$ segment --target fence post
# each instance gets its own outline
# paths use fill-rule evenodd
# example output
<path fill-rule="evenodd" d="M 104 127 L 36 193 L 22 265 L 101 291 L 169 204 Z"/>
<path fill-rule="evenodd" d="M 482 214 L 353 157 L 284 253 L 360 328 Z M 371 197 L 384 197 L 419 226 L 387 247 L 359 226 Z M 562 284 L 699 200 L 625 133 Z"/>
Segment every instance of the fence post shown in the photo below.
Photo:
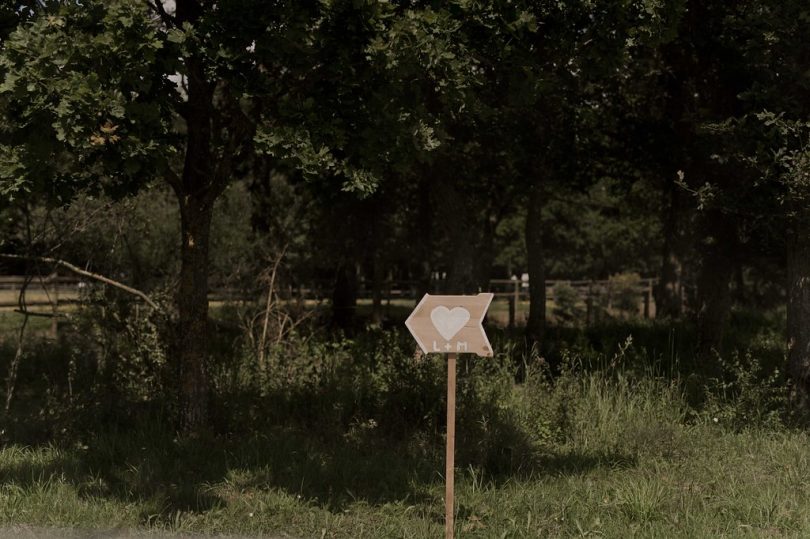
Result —
<path fill-rule="evenodd" d="M 51 281 L 54 285 L 53 290 L 52 305 L 53 315 L 51 319 L 51 323 L 50 334 L 51 338 L 56 339 L 58 338 L 58 312 L 59 290 L 59 286 L 58 277 L 54 277 Z"/>
<path fill-rule="evenodd" d="M 644 318 L 649 320 L 650 316 L 650 291 L 646 288 L 643 293 L 643 303 L 644 301 L 643 310 Z"/>
<path fill-rule="evenodd" d="M 594 288 L 592 280 L 588 282 L 588 286 L 586 294 L 586 327 L 590 325 L 592 321 L 594 316 L 593 307 L 593 290 Z"/>
<path fill-rule="evenodd" d="M 514 295 L 513 296 L 508 297 L 508 325 L 509 329 L 515 329 L 515 312 L 516 304 Z"/>

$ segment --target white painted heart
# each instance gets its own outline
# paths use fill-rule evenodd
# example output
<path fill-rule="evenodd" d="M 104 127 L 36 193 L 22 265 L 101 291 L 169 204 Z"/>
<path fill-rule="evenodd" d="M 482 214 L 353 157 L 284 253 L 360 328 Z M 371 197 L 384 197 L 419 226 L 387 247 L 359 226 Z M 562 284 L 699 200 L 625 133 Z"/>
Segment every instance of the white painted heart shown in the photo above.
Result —
<path fill-rule="evenodd" d="M 470 319 L 470 314 L 467 309 L 460 307 L 456 307 L 451 310 L 444 306 L 437 306 L 431 312 L 431 320 L 434 326 L 445 340 L 449 340 L 460 331 Z"/>

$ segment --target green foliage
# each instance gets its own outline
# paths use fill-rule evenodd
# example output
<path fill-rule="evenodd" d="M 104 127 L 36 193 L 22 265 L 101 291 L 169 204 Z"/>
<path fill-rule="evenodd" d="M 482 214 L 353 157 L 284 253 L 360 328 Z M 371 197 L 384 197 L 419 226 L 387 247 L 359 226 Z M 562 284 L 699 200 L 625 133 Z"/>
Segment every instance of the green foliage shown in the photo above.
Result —
<path fill-rule="evenodd" d="M 415 428 L 429 432 L 435 430 L 440 418 L 443 386 L 440 364 L 435 358 L 414 359 L 411 343 L 400 334 L 382 332 L 364 336 L 356 340 L 346 340 L 333 343 L 294 337 L 273 350 L 265 365 L 259 365 L 250 354 L 242 358 L 239 367 L 230 362 L 222 363 L 214 372 L 215 385 L 227 395 L 249 387 L 253 395 L 262 395 L 266 402 L 260 407 L 227 407 L 237 415 L 231 420 L 246 427 L 254 422 L 275 421 L 284 422 L 287 417 L 340 432 L 352 426 L 372 423 L 378 431 L 391 435 L 405 435 Z M 241 374 L 233 378 L 234 369 Z"/>
<path fill-rule="evenodd" d="M 47 429 L 49 444 L 22 446 L 23 425 L 4 424 L 6 443 L 0 455 L 4 523 L 107 528 L 111 525 L 157 532 L 319 535 L 324 530 L 336 537 L 356 537 L 359 529 L 373 528 L 375 534 L 430 536 L 440 534 L 443 502 L 444 360 L 440 357 L 415 358 L 408 336 L 379 330 L 337 342 L 300 334 L 273 351 L 264 370 L 239 348 L 233 357 L 210 365 L 225 414 L 216 417 L 215 434 L 191 441 L 178 440 L 159 407 L 126 402 L 145 391 L 154 396 L 154 379 L 138 384 L 145 372 L 131 367 L 134 350 L 119 347 L 109 352 L 122 357 L 122 373 L 132 384 L 120 386 L 119 407 L 93 407 L 80 397 L 96 365 L 63 351 L 85 339 L 99 340 L 99 328 L 79 324 L 58 347 L 44 343 L 31 349 L 15 414 L 33 413 L 25 427 Z M 806 532 L 807 435 L 786 428 L 771 411 L 782 406 L 779 377 L 761 369 L 751 355 L 726 363 L 730 375 L 722 385 L 706 384 L 706 403 L 690 406 L 676 377 L 660 370 L 633 337 L 603 352 L 569 349 L 557 374 L 533 356 L 523 357 L 518 346 L 498 344 L 494 359 L 465 358 L 459 363 L 456 491 L 459 534 L 576 535 L 590 531 L 618 537 L 631 528 L 668 537 L 708 536 L 722 529 L 778 530 L 786 535 Z M 110 315 L 105 321 L 112 330 L 123 322 Z M 11 350 L 0 345 L 0 359 L 6 360 Z"/>
<path fill-rule="evenodd" d="M 581 320 L 582 314 L 581 299 L 579 294 L 575 288 L 566 282 L 556 283 L 553 289 L 554 306 L 553 313 L 556 320 L 565 323 L 571 323 Z"/>
<path fill-rule="evenodd" d="M 549 278 L 570 279 L 606 279 L 614 273 L 634 272 L 645 276 L 658 274 L 660 264 L 658 251 L 662 230 L 657 208 L 650 205 L 651 197 L 657 196 L 652 186 L 642 180 L 628 180 L 629 184 L 603 177 L 582 192 L 569 193 L 565 191 L 553 190 L 543 209 L 542 215 L 546 270 Z M 495 248 L 497 255 L 496 262 L 500 267 L 526 269 L 524 233 L 525 209 L 505 217 L 498 225 Z"/>
<path fill-rule="evenodd" d="M 787 399 L 786 383 L 780 371 L 774 371 L 766 354 L 774 345 L 759 342 L 761 338 L 740 326 L 738 347 L 742 351 L 730 361 L 719 360 L 725 370 L 717 376 L 709 365 L 696 366 L 677 354 L 684 345 L 664 342 L 672 338 L 666 331 L 631 327 L 628 324 L 590 328 L 602 351 L 587 342 L 583 330 L 569 330 L 581 336 L 567 344 L 560 334 L 560 359 L 553 359 L 559 370 L 549 370 L 546 363 L 532 355 L 522 356 L 521 347 L 496 338 L 496 358 L 487 361 L 469 358 L 460 362 L 458 387 L 459 460 L 495 473 L 516 473 L 530 465 L 547 448 L 570 440 L 594 448 L 635 447 L 634 438 L 665 436 L 666 432 L 657 432 L 653 418 L 660 416 L 666 423 L 714 424 L 715 417 L 723 428 L 775 428 L 792 419 L 784 414 Z M 410 337 L 400 332 L 371 331 L 353 339 L 327 340 L 303 325 L 287 339 L 277 343 L 261 363 L 224 310 L 214 326 L 212 345 L 214 353 L 208 367 L 219 412 L 212 427 L 233 432 L 251 431 L 258 428 L 310 428 L 327 436 L 347 436 L 358 443 L 377 438 L 403 440 L 415 437 L 434 444 L 443 430 L 445 360 L 440 356 L 415 357 Z M 51 347 L 45 341 L 28 349 L 20 372 L 19 393 L 14 408 L 20 422 L 9 434 L 35 437 L 47 417 L 67 429 L 67 437 L 83 431 L 96 421 L 129 422 L 127 409 L 172 409 L 171 377 L 175 375 L 166 360 L 166 341 L 161 322 L 138 310 L 126 299 L 111 293 L 100 306 L 78 313 L 60 327 L 60 347 Z M 61 417 L 57 422 L 52 415 L 36 419 L 28 414 L 42 407 Z M 49 388 L 47 404 L 36 397 L 41 379 Z M 4 350 L 5 362 L 13 351 Z"/>
<path fill-rule="evenodd" d="M 147 292 L 158 290 L 174 277 L 179 266 L 178 249 L 180 235 L 177 205 L 169 191 L 159 185 L 120 200 L 113 200 L 105 196 L 96 197 L 81 193 L 70 206 L 36 213 L 32 218 L 33 222 L 46 230 L 41 239 L 41 245 L 57 245 L 61 257 L 67 260 L 82 260 L 87 269 L 121 280 Z M 25 245 L 24 231 L 20 229 L 18 241 Z M 46 226 L 52 222 L 58 223 L 62 226 Z M 230 250 L 224 250 L 223 255 L 228 256 Z M 66 236 L 65 229 L 72 232 Z"/>
<path fill-rule="evenodd" d="M 609 280 L 609 292 L 611 304 L 623 317 L 629 317 L 638 315 L 641 296 L 641 291 L 640 286 L 641 276 L 635 273 L 624 273 L 620 274 L 612 275 Z"/>
<path fill-rule="evenodd" d="M 728 360 L 718 357 L 721 375 L 708 381 L 705 390 L 705 403 L 701 411 L 702 420 L 721 424 L 731 429 L 740 430 L 755 428 L 777 428 L 791 422 L 789 385 L 784 373 L 778 368 L 769 369 L 758 359 L 749 352 L 744 354 L 736 353 Z"/>
<path fill-rule="evenodd" d="M 64 236 L 37 237 L 36 247 L 58 246 L 67 257 L 168 298 L 178 261 L 179 217 L 167 189 L 148 189 L 158 178 L 175 184 L 191 140 L 188 82 L 203 79 L 211 93 L 205 158 L 190 163 L 208 175 L 190 193 L 213 193 L 212 282 L 256 293 L 260 272 L 287 247 L 282 273 L 289 282 L 333 276 L 336 263 L 409 280 L 462 267 L 482 282 L 498 271 L 523 272 L 527 189 L 542 183 L 547 274 L 566 278 L 611 276 L 611 293 L 595 309 L 632 319 L 639 306 L 638 276 L 657 274 L 669 202 L 677 222 L 666 241 L 694 243 L 693 210 L 720 210 L 734 218 L 746 265 L 765 264 L 767 285 L 779 280 L 781 220 L 802 212 L 807 201 L 806 8 L 799 2 L 496 2 L 396 3 L 382 2 L 216 2 L 192 20 L 166 22 L 135 0 L 92 1 L 0 6 L 0 199 L 28 202 L 34 220 L 82 223 L 81 216 L 99 211 L 101 218 Z M 413 355 L 413 342 L 400 332 L 379 330 L 335 338 L 306 323 L 258 353 L 232 313 L 254 316 L 255 304 L 219 309 L 211 325 L 212 434 L 189 443 L 176 440 L 165 420 L 175 406 L 170 326 L 113 292 L 91 288 L 88 307 L 72 313 L 56 346 L 35 336 L 26 345 L 17 398 L 3 424 L 5 448 L 0 453 L 0 522 L 58 525 L 135 526 L 186 532 L 274 533 L 307 536 L 436 536 L 440 531 L 445 362 L 441 357 Z M 521 341 L 500 340 L 495 358 L 461 360 L 458 399 L 459 527 L 462 534 L 486 536 L 644 536 L 807 535 L 807 435 L 785 428 L 802 418 L 790 416 L 781 325 L 738 311 L 715 364 L 695 364 L 695 330 L 686 323 L 605 320 L 586 329 L 556 325 L 539 354 L 523 352 Z M 581 305 L 573 288 L 558 284 L 554 291 L 557 321 L 581 320 Z M 31 231 L 3 223 L 3 248 L 24 244 Z M 694 253 L 678 244 L 687 283 Z M 1 368 L 15 353 L 9 341 L 0 345 Z M 105 209 L 108 200 L 139 190 L 142 194 Z M 46 210 L 72 201 L 70 210 Z M 3 207 L 4 220 L 20 215 Z"/>
<path fill-rule="evenodd" d="M 136 189 L 146 181 L 160 175 L 177 149 L 168 142 L 171 82 L 163 76 L 176 65 L 145 11 L 133 1 L 90 2 L 79 9 L 65 8 L 54 14 L 35 18 L 33 22 L 15 30 L 3 44 L 0 59 L 0 112 L 4 119 L 0 137 L 0 192 L 4 197 L 19 198 L 27 194 L 42 195 L 58 204 L 68 204 L 79 190 L 104 191 L 118 195 Z"/>

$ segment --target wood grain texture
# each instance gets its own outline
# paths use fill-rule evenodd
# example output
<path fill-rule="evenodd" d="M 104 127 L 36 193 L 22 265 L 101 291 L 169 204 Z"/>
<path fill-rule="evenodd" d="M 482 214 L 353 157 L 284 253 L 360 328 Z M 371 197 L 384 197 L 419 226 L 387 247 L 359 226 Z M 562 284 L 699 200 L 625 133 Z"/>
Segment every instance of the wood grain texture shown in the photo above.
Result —
<path fill-rule="evenodd" d="M 451 352 L 448 357 L 447 392 L 447 417 L 446 460 L 445 481 L 446 479 L 445 498 L 446 523 L 445 530 L 446 539 L 452 539 L 454 536 L 454 459 L 455 437 L 456 363 L 457 354 Z"/>
<path fill-rule="evenodd" d="M 455 295 L 447 296 L 426 294 L 419 303 L 406 321 L 406 325 L 424 353 L 472 353 L 484 357 L 491 357 L 493 353 L 491 345 L 482 326 L 483 319 L 494 295 L 490 293 L 482 293 L 474 296 Z M 431 318 L 431 314 L 434 310 L 442 307 L 450 311 L 459 307 L 467 310 L 470 315 L 469 320 L 449 339 L 445 339 L 441 334 Z"/>

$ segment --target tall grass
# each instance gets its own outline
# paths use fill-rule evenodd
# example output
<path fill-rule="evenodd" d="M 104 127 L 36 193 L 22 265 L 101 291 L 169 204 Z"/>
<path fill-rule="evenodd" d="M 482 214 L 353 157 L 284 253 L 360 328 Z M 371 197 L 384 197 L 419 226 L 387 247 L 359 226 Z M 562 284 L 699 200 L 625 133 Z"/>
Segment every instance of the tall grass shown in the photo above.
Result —
<path fill-rule="evenodd" d="M 350 339 L 325 339 L 309 335 L 281 343 L 261 366 L 235 334 L 217 334 L 219 352 L 209 366 L 215 390 L 211 431 L 199 439 L 179 439 L 171 427 L 172 400 L 162 386 L 168 375 L 164 362 L 146 358 L 145 340 L 130 347 L 120 334 L 113 349 L 106 345 L 104 332 L 65 336 L 59 348 L 44 343 L 31 348 L 12 417 L 5 418 L 4 445 L 0 452 L 0 523 L 87 528 L 124 527 L 153 531 L 288 535 L 295 537 L 434 537 L 442 535 L 445 362 L 441 357 L 416 357 L 408 336 L 399 332 L 371 331 Z M 710 370 L 691 365 L 670 330 L 647 323 L 639 326 L 605 327 L 605 345 L 593 346 L 587 332 L 532 351 L 507 335 L 493 335 L 497 353 L 493 359 L 464 357 L 459 365 L 457 444 L 457 531 L 460 537 L 686 537 L 810 535 L 810 456 L 807 437 L 787 412 L 784 378 L 760 350 L 776 345 L 775 332 L 757 331 L 757 346 L 725 356 Z M 145 373 L 151 387 L 138 387 L 133 373 Z"/>

